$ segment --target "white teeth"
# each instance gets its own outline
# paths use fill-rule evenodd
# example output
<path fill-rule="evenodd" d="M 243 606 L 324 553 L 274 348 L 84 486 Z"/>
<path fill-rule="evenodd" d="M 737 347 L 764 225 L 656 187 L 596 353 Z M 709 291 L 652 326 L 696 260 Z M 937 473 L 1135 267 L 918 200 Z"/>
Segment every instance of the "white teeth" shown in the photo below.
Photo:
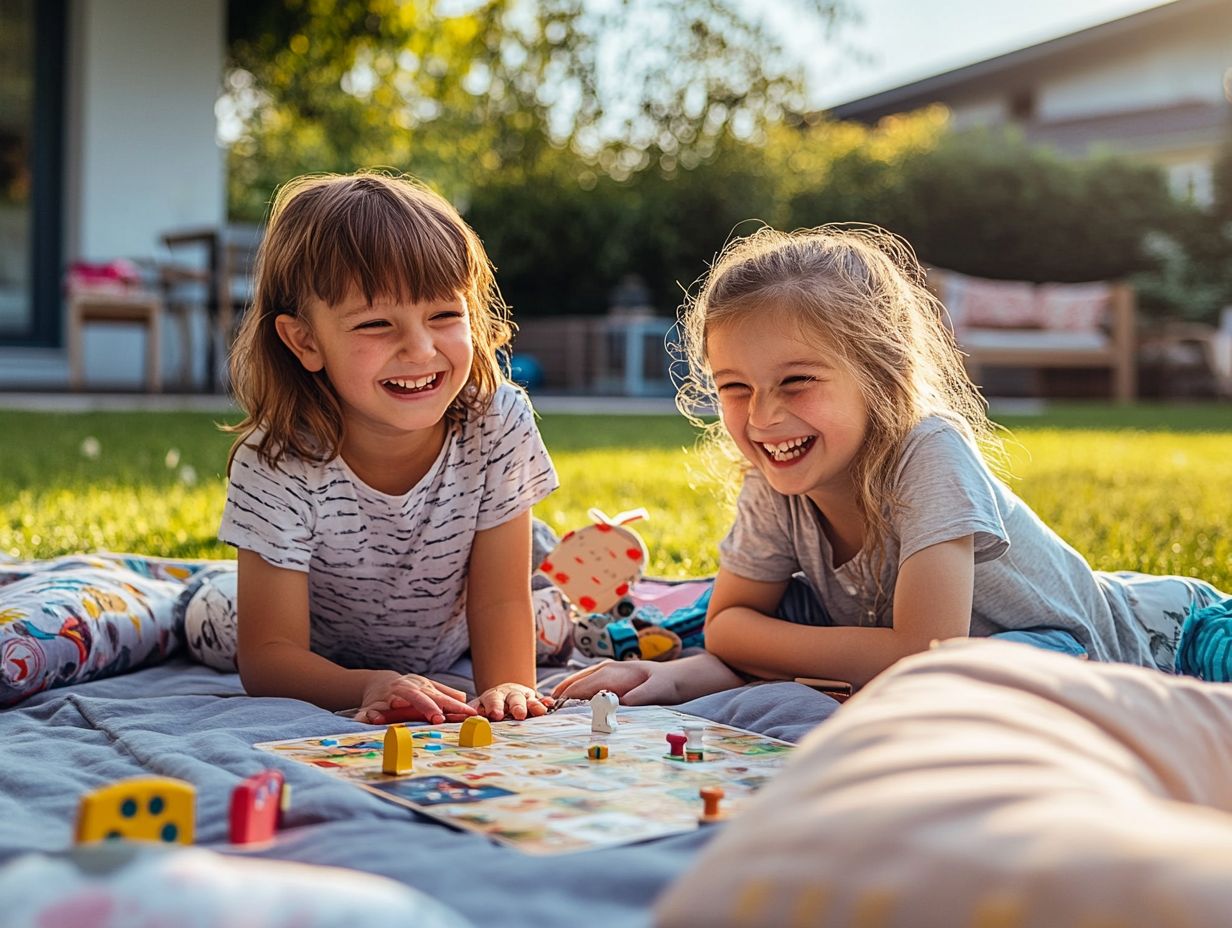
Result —
<path fill-rule="evenodd" d="M 432 374 L 424 377 L 412 379 L 400 379 L 392 378 L 385 381 L 402 389 L 408 389 L 417 390 L 425 388 L 434 382 L 436 375 Z"/>
<path fill-rule="evenodd" d="M 810 442 L 815 436 L 806 436 L 775 443 L 761 443 L 764 449 L 777 461 L 787 461 L 801 456 L 805 450 L 804 446 Z"/>

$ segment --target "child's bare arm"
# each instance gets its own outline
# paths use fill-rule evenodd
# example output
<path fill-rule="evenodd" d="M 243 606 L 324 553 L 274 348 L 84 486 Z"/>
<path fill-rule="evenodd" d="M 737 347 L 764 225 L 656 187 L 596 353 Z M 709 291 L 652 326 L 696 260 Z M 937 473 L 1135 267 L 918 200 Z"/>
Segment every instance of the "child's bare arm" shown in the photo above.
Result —
<path fill-rule="evenodd" d="M 607 661 L 585 668 L 572 674 L 554 687 L 553 696 L 557 699 L 588 699 L 603 690 L 614 692 L 626 705 L 676 704 L 742 685 L 745 681 L 711 653 L 701 653 L 662 663 L 641 660 Z"/>
<path fill-rule="evenodd" d="M 904 656 L 927 649 L 932 640 L 968 635 L 970 627 L 974 579 L 973 537 L 969 536 L 922 549 L 902 564 L 894 593 L 894 628 L 801 626 L 769 616 L 763 584 L 720 571 L 706 622 L 706 649 L 738 670 L 769 678 L 824 677 L 848 681 L 859 687 Z"/>
<path fill-rule="evenodd" d="M 361 707 L 378 703 L 422 711 L 404 713 L 408 716 L 428 717 L 436 706 L 441 709 L 440 721 L 445 721 L 445 714 L 468 715 L 474 712 L 450 692 L 435 693 L 429 680 L 420 688 L 393 670 L 361 670 L 344 668 L 309 650 L 308 578 L 305 573 L 272 566 L 254 551 L 238 550 L 238 663 L 242 681 L 249 695 L 298 698 L 332 710 Z M 418 698 L 423 688 L 432 691 L 431 705 Z"/>
<path fill-rule="evenodd" d="M 547 705 L 536 695 L 535 628 L 530 582 L 531 568 L 531 515 L 528 511 L 502 524 L 477 533 L 472 545 L 467 584 L 467 614 L 475 685 L 481 711 L 497 721 L 508 714 L 517 719 L 544 714 Z"/>

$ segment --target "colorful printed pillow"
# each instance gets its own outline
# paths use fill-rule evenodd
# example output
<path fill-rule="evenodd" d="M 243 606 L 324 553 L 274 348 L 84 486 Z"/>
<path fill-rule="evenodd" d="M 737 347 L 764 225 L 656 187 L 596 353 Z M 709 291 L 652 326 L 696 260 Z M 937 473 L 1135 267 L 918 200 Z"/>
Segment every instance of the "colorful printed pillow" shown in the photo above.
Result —
<path fill-rule="evenodd" d="M 0 708 L 13 705 L 43 690 L 126 672 L 163 659 L 179 646 L 183 633 L 174 608 L 184 589 L 184 582 L 203 566 L 203 562 L 184 562 L 117 555 L 85 555 L 44 561 L 0 563 Z"/>
<path fill-rule="evenodd" d="M 1111 296 L 1111 286 L 1105 283 L 1095 282 L 1079 284 L 1042 284 L 1037 289 L 1040 319 L 1045 327 L 1051 330 L 1068 331 L 1094 331 L 1101 327 L 1107 314 Z"/>

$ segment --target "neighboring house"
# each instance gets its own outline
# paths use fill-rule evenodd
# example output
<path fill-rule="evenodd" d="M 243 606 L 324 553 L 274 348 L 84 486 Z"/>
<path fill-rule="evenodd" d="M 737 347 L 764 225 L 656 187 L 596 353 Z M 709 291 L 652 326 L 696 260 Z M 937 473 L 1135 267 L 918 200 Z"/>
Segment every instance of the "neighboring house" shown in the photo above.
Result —
<path fill-rule="evenodd" d="M 174 228 L 221 225 L 225 218 L 225 159 L 216 141 L 215 103 L 220 93 L 225 41 L 225 0 L 8 0 L 0 4 L 0 387 L 62 388 L 68 383 L 62 274 L 71 260 L 104 261 L 119 257 L 155 259 L 161 233 Z M 141 384 L 141 331 L 109 326 L 91 328 L 84 343 L 90 382 L 122 386 Z M 164 330 L 164 370 L 176 368 L 181 347 L 173 325 Z"/>
<path fill-rule="evenodd" d="M 1076 156 L 1103 149 L 1137 157 L 1164 167 L 1175 194 L 1206 204 L 1212 199 L 1212 167 L 1221 147 L 1232 140 L 1232 3 L 1227 0 L 1176 0 L 1170 3 L 836 106 L 830 112 L 837 118 L 872 123 L 883 117 L 939 102 L 949 107 L 955 127 L 1017 125 L 1028 139 Z"/>

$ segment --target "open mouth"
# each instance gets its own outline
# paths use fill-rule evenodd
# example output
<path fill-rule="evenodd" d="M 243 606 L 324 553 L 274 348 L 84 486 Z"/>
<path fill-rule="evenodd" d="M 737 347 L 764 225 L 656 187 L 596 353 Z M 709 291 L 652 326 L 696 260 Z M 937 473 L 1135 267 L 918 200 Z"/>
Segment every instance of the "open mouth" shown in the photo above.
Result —
<path fill-rule="evenodd" d="M 398 396 L 407 396 L 429 392 L 436 388 L 443 379 L 443 373 L 439 372 L 415 378 L 392 378 L 381 381 L 382 386 L 388 391 Z"/>
<path fill-rule="evenodd" d="M 758 442 L 764 453 L 776 463 L 783 464 L 790 463 L 807 454 L 816 441 L 817 435 L 799 437 L 777 442 Z"/>

